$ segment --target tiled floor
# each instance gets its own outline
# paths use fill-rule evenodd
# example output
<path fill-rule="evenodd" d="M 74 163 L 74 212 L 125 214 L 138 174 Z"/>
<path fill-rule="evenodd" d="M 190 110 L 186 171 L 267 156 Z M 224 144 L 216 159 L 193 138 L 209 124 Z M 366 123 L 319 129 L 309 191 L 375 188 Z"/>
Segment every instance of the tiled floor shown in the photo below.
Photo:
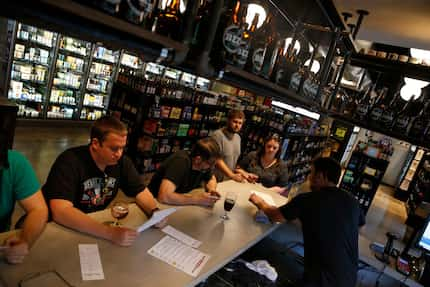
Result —
<path fill-rule="evenodd" d="M 49 127 L 21 126 L 16 129 L 14 144 L 15 149 L 22 152 L 29 160 L 33 166 L 40 181 L 43 184 L 47 177 L 50 168 L 56 157 L 64 150 L 70 147 L 88 143 L 89 135 L 89 127 Z M 367 215 L 367 224 L 361 229 L 361 234 L 365 236 L 372 241 L 378 241 L 384 243 L 386 239 L 385 233 L 389 231 L 398 233 L 402 237 L 406 229 L 404 224 L 406 217 L 406 211 L 402 202 L 397 200 L 392 197 L 393 192 L 392 188 L 384 186 L 380 186 L 370 209 Z M 373 285 L 377 275 L 370 273 L 366 275 L 358 276 L 361 280 L 360 286 L 371 286 Z M 398 286 L 399 283 L 388 278 L 384 278 L 380 286 Z M 15 219 L 23 212 L 17 207 L 14 217 Z"/>

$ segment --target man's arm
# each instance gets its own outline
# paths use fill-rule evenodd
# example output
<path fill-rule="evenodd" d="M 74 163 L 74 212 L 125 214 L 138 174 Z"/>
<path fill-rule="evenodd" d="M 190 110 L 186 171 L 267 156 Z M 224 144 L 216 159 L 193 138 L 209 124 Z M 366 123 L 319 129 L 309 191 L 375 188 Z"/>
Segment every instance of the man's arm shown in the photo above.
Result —
<path fill-rule="evenodd" d="M 249 199 L 249 200 L 267 215 L 272 222 L 285 222 L 286 220 L 280 211 L 277 207 L 268 205 L 263 199 L 256 195 L 252 193 Z"/>
<path fill-rule="evenodd" d="M 158 195 L 158 200 L 163 203 L 169 204 L 182 205 L 193 205 L 212 206 L 218 199 L 206 192 L 193 194 L 185 194 L 175 193 L 176 185 L 171 181 L 167 179 L 163 179 L 161 183 L 160 188 Z"/>
<path fill-rule="evenodd" d="M 17 236 L 12 236 L 6 240 L 6 245 L 9 247 L 5 253 L 7 261 L 12 264 L 21 263 L 29 252 L 29 250 L 33 244 L 42 232 L 46 224 L 48 217 L 48 209 L 47 207 L 41 191 L 40 190 L 30 196 L 19 201 L 20 204 L 26 212 L 26 216 L 21 233 Z"/>
<path fill-rule="evenodd" d="M 107 226 L 93 219 L 78 209 L 73 206 L 73 203 L 67 200 L 59 199 L 53 199 L 49 202 L 54 221 L 60 224 L 75 230 L 112 241 L 114 243 L 123 246 L 128 246 L 133 243 L 137 236 L 136 230 L 128 229 L 129 228 Z"/>
<path fill-rule="evenodd" d="M 243 178 L 242 174 L 238 173 L 234 173 L 227 165 L 224 161 L 224 160 L 220 158 L 216 162 L 216 167 L 228 177 L 238 182 L 243 182 L 244 178 Z"/>

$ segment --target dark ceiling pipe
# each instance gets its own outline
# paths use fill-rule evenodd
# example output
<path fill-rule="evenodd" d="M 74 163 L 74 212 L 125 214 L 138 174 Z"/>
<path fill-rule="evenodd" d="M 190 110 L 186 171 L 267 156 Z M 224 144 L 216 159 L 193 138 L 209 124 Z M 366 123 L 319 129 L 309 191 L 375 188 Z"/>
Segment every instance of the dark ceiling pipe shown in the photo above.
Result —
<path fill-rule="evenodd" d="M 351 18 L 353 16 L 352 13 L 348 12 L 343 12 L 340 14 L 342 14 L 345 24 L 347 24 L 349 18 Z"/>
<path fill-rule="evenodd" d="M 355 24 L 347 24 L 348 28 L 349 26 L 350 31 L 349 31 L 352 35 L 354 33 L 356 26 Z"/>
<path fill-rule="evenodd" d="M 364 17 L 370 14 L 369 13 L 367 10 L 358 9 L 360 10 L 355 11 L 359 14 L 358 18 L 354 32 L 352 36 L 354 40 L 355 40 L 362 23 Z"/>

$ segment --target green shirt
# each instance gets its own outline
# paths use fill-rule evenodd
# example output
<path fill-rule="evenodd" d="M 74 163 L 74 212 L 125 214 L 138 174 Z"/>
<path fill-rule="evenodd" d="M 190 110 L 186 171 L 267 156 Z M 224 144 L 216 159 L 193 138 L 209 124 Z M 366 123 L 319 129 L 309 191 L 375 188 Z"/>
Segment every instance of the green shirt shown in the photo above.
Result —
<path fill-rule="evenodd" d="M 14 210 L 16 200 L 22 200 L 36 193 L 40 189 L 40 185 L 32 167 L 28 160 L 20 153 L 16 151 L 8 150 L 8 156 L 9 168 L 3 169 L 1 181 L 0 198 L 0 231 L 7 231 L 10 227 L 11 216 Z"/>

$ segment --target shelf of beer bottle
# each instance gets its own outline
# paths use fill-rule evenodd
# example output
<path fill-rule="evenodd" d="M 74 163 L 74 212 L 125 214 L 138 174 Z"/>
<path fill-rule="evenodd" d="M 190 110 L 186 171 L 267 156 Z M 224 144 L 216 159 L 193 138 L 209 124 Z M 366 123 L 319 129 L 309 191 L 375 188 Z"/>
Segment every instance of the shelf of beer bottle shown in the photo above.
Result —
<path fill-rule="evenodd" d="M 139 26 L 117 17 L 108 14 L 102 11 L 74 1 L 62 0 L 46 0 L 42 1 L 6 1 L 1 10 L 0 15 L 4 17 L 16 19 L 41 28 L 51 30 L 54 26 L 56 31 L 74 37 L 93 42 L 99 41 L 108 44 L 113 48 L 122 48 L 144 54 L 146 59 L 150 61 L 154 60 L 160 57 L 164 48 L 168 48 L 172 49 L 176 52 L 184 52 L 188 51 L 188 46 L 164 36 L 154 33 Z"/>
<path fill-rule="evenodd" d="M 327 115 L 337 120 L 349 123 L 381 134 L 394 138 L 405 141 L 412 144 L 420 146 L 425 146 L 426 144 L 425 142 L 419 139 L 414 138 L 407 136 L 406 131 L 400 132 L 396 132 L 388 128 L 385 128 L 375 124 L 375 121 L 365 121 L 367 120 L 360 121 L 359 119 L 348 117 L 342 114 L 337 113 L 332 111 L 328 111 Z"/>
<path fill-rule="evenodd" d="M 256 93 L 264 94 L 278 99 L 281 98 L 288 102 L 300 105 L 306 107 L 314 107 L 315 103 L 297 94 L 292 91 L 282 87 L 268 80 L 256 75 L 231 65 L 226 65 L 225 70 L 222 80 L 231 84 L 239 86 L 250 90 Z"/>
<path fill-rule="evenodd" d="M 425 65 L 408 63 L 409 62 L 403 62 L 396 60 L 391 60 L 375 56 L 360 54 L 358 53 L 353 55 L 351 59 L 351 65 L 357 66 L 365 68 L 370 69 L 386 72 L 393 72 L 421 80 L 430 81 L 430 67 Z"/>

